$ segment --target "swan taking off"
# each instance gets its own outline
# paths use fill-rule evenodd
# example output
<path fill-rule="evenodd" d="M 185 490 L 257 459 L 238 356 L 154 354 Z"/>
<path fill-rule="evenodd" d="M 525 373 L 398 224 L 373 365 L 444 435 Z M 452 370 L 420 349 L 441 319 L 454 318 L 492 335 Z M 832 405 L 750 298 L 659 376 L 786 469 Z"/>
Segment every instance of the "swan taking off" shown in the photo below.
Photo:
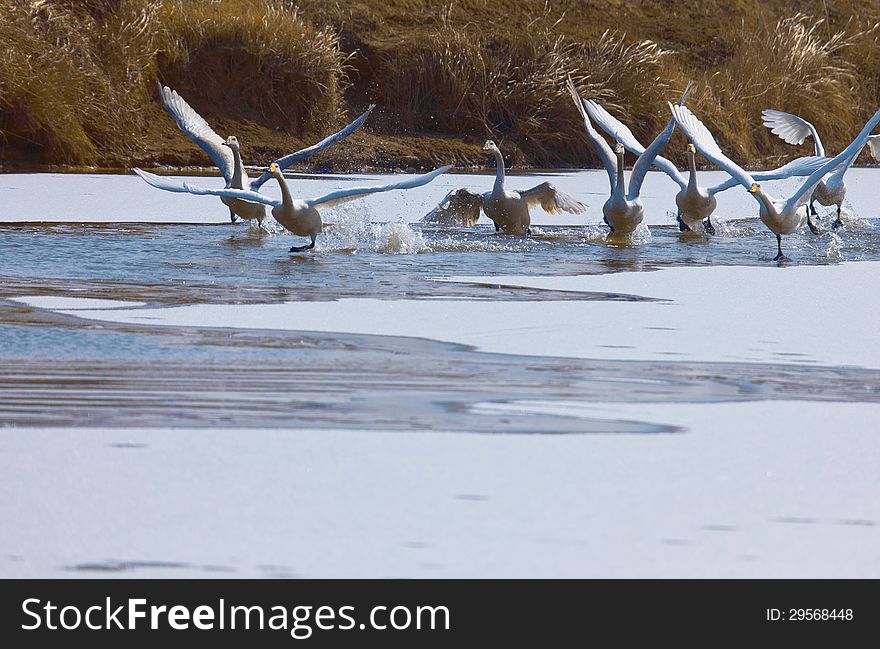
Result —
<path fill-rule="evenodd" d="M 679 126 L 701 154 L 725 171 L 740 184 L 745 186 L 759 204 L 760 220 L 777 236 L 778 252 L 774 260 L 786 259 L 782 252 L 781 241 L 782 235 L 792 234 L 799 226 L 804 218 L 800 213 L 801 207 L 805 208 L 811 191 L 826 174 L 835 170 L 839 165 L 847 163 L 851 157 L 857 154 L 866 143 L 874 126 L 880 121 L 880 109 L 875 113 L 852 143 L 837 156 L 829 160 L 806 178 L 798 189 L 787 199 L 776 199 L 767 194 L 749 173 L 725 156 L 712 135 L 699 119 L 686 107 L 669 105 L 674 118 Z"/>
<path fill-rule="evenodd" d="M 548 181 L 524 191 L 504 190 L 505 166 L 501 152 L 493 141 L 487 140 L 481 150 L 493 153 L 497 164 L 496 178 L 492 191 L 480 194 L 464 188 L 449 192 L 435 209 L 422 218 L 422 222 L 436 222 L 455 225 L 473 226 L 479 218 L 481 209 L 494 222 L 496 231 L 519 235 L 531 234 L 529 206 L 539 205 L 549 213 L 565 212 L 572 213 L 581 213 L 587 208 L 570 195 L 560 190 Z"/>
<path fill-rule="evenodd" d="M 810 230 L 815 234 L 819 234 L 819 230 L 813 223 L 811 217 L 817 215 L 814 202 L 818 201 L 823 206 L 837 206 L 837 215 L 831 229 L 836 229 L 843 225 L 841 218 L 842 205 L 846 195 L 846 185 L 844 181 L 844 175 L 853 164 L 861 151 L 860 149 L 836 169 L 823 177 L 810 194 L 807 217 Z M 765 109 L 762 113 L 763 123 L 770 131 L 791 145 L 800 145 L 809 137 L 813 137 L 815 156 L 825 156 L 825 151 L 817 130 L 812 123 L 796 115 L 771 109 Z M 867 143 L 875 160 L 880 160 L 880 135 L 869 137 Z"/>
<path fill-rule="evenodd" d="M 592 126 L 590 116 L 604 111 L 595 102 L 582 100 L 570 76 L 567 80 L 567 87 L 583 119 L 587 137 L 601 160 L 609 178 L 611 192 L 610 196 L 603 206 L 603 219 L 614 235 L 630 235 L 643 220 L 644 210 L 640 195 L 640 190 L 648 171 L 669 140 L 675 128 L 675 121 L 671 119 L 665 128 L 655 139 L 647 149 L 642 148 L 631 174 L 628 189 L 624 180 L 624 161 L 625 149 L 622 139 L 635 139 L 624 125 L 614 120 L 621 129 L 612 128 L 612 123 L 608 121 L 609 132 L 617 141 L 613 150 Z M 689 83 L 678 103 L 683 104 L 690 90 Z"/>
<path fill-rule="evenodd" d="M 654 161 L 654 166 L 666 173 L 680 188 L 675 198 L 677 209 L 677 220 L 680 231 L 696 231 L 703 222 L 703 230 L 709 234 L 716 234 L 710 218 L 717 205 L 716 195 L 740 183 L 731 179 L 711 187 L 703 187 L 698 184 L 694 144 L 688 144 L 687 151 L 689 176 L 686 180 L 673 163 L 659 154 Z M 591 100 L 586 103 L 586 108 L 590 117 L 608 134 L 617 138 L 627 151 L 639 156 L 645 152 L 645 148 L 628 127 L 615 118 L 596 102 Z M 816 156 L 800 158 L 774 170 L 754 173 L 753 177 L 759 181 L 809 175 L 827 161 L 827 158 Z M 690 87 L 690 83 L 684 94 L 686 98 Z"/>
<path fill-rule="evenodd" d="M 166 86 L 159 85 L 159 94 L 166 111 L 174 118 L 179 128 L 208 155 L 220 170 L 226 182 L 226 188 L 237 189 L 244 189 L 248 177 L 241 158 L 237 137 L 231 136 L 225 140 L 214 131 L 203 117 L 196 112 L 177 92 Z M 323 150 L 354 133 L 364 122 L 374 107 L 372 104 L 365 112 L 345 128 L 329 136 L 316 144 L 278 159 L 274 163 L 282 170 Z M 262 204 L 244 201 L 233 197 L 222 196 L 221 201 L 229 208 L 231 221 L 235 222 L 237 216 L 249 220 L 256 219 L 260 224 L 265 217 L 265 208 Z M 272 177 L 267 171 L 247 184 L 247 189 L 257 192 L 264 183 Z"/>
<path fill-rule="evenodd" d="M 316 198 L 306 199 L 297 199 L 292 197 L 279 164 L 273 162 L 266 171 L 267 176 L 277 179 L 281 190 L 282 199 L 274 199 L 263 195 L 256 191 L 231 188 L 215 189 L 190 185 L 185 182 L 176 181 L 134 168 L 135 172 L 150 185 L 167 191 L 205 195 L 213 195 L 258 203 L 272 207 L 272 216 L 289 231 L 298 236 L 308 236 L 311 240 L 308 245 L 291 247 L 289 252 L 300 252 L 314 248 L 317 235 L 323 231 L 323 224 L 316 207 L 323 205 L 329 207 L 358 198 L 365 195 L 399 189 L 408 189 L 425 185 L 452 167 L 446 166 L 408 180 L 384 185 L 340 189 Z"/>

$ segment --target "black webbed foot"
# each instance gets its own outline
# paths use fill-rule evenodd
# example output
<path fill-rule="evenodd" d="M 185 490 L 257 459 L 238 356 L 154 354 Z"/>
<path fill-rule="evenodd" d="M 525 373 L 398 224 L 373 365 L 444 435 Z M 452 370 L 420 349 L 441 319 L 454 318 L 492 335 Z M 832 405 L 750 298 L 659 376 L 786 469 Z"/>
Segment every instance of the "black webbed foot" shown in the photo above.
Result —
<path fill-rule="evenodd" d="M 693 230 L 682 220 L 680 216 L 676 216 L 676 218 L 680 233 L 681 232 L 688 232 Z"/>

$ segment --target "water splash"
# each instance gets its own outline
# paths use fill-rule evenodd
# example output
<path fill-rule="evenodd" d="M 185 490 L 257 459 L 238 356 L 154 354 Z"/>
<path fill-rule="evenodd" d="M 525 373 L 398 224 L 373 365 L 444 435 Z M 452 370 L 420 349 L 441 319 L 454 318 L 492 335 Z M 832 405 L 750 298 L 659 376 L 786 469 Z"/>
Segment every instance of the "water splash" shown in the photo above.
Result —
<path fill-rule="evenodd" d="M 654 239 L 647 225 L 641 221 L 632 233 L 624 234 L 608 233 L 605 237 L 605 241 L 611 245 L 624 247 L 633 246 L 641 246 L 649 243 Z"/>
<path fill-rule="evenodd" d="M 841 240 L 836 232 L 831 232 L 829 238 L 829 242 L 826 248 L 825 254 L 828 259 L 841 259 Z"/>
<path fill-rule="evenodd" d="M 249 227 L 248 234 L 259 236 L 266 234 L 274 236 L 286 232 L 285 228 L 278 223 L 270 214 L 261 224 L 254 220 L 249 221 Z"/>
<path fill-rule="evenodd" d="M 411 228 L 408 224 L 401 222 L 387 223 L 382 226 L 378 234 L 379 245 L 375 248 L 377 252 L 388 254 L 414 254 L 429 250 L 427 243 L 421 234 Z"/>
<path fill-rule="evenodd" d="M 323 251 L 349 252 L 362 250 L 373 251 L 386 254 L 415 254 L 429 249 L 421 234 L 402 221 L 381 223 L 374 222 L 374 215 L 371 209 L 363 204 L 344 204 L 326 212 L 327 221 L 322 239 L 319 239 L 319 249 Z"/>

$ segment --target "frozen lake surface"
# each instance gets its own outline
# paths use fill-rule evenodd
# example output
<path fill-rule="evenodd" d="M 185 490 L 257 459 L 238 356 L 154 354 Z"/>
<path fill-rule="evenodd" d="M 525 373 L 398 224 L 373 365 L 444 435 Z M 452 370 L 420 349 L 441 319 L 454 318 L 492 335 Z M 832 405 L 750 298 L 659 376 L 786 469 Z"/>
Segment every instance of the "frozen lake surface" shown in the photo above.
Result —
<path fill-rule="evenodd" d="M 510 176 L 511 187 L 529 187 L 548 178 L 591 206 L 585 215 L 533 214 L 534 237 L 499 237 L 484 216 L 474 229 L 439 228 L 416 223 L 451 188 L 489 189 L 491 176 L 454 173 L 418 190 L 381 195 L 323 212 L 331 226 L 312 254 L 288 255 L 295 236 L 228 223 L 227 210 L 214 198 L 165 193 L 126 175 L 0 174 L 0 485 L 9 496 L 1 503 L 0 576 L 565 576 L 880 577 L 880 506 L 876 468 L 880 455 L 880 218 L 876 170 L 854 169 L 848 177 L 847 227 L 835 233 L 800 232 L 783 240 L 790 262 L 774 263 L 775 240 L 758 220 L 755 201 L 736 188 L 721 196 L 715 237 L 679 233 L 672 220 L 674 184 L 653 172 L 646 183 L 648 228 L 632 246 L 608 243 L 599 220 L 608 178 L 600 171 Z M 383 176 L 306 176 L 291 181 L 302 196 L 384 180 Z M 209 186 L 218 178 L 189 179 Z"/>

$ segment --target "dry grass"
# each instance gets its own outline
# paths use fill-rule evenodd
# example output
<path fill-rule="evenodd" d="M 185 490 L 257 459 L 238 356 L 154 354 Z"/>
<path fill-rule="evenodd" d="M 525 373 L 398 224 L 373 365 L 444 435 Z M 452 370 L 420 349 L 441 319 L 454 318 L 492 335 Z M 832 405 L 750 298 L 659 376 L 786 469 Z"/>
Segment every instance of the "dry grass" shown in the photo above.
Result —
<path fill-rule="evenodd" d="M 864 121 L 875 109 L 869 107 L 878 99 L 864 96 L 857 64 L 845 56 L 846 51 L 875 36 L 877 26 L 828 32 L 823 23 L 801 13 L 756 30 L 742 25 L 733 35 L 733 54 L 717 71 L 705 73 L 694 103 L 715 136 L 743 160 L 775 153 L 790 154 L 790 148 L 760 126 L 760 113 L 763 108 L 773 108 L 800 115 L 814 123 L 830 152 L 838 150 L 860 129 Z"/>
<path fill-rule="evenodd" d="M 121 164 L 156 159 L 175 146 L 191 149 L 158 105 L 155 84 L 158 79 L 176 88 L 212 122 L 255 136 L 248 144 L 263 151 L 278 145 L 282 135 L 318 135 L 337 125 L 348 104 L 354 113 L 376 100 L 380 107 L 367 127 L 395 141 L 394 155 L 411 167 L 430 163 L 453 150 L 457 162 L 485 160 L 474 145 L 493 137 L 517 165 L 589 164 L 594 160 L 563 82 L 569 72 L 584 95 L 598 100 L 647 141 L 669 120 L 665 102 L 676 98 L 688 78 L 698 81 L 689 103 L 738 159 L 757 164 L 790 155 L 792 149 L 760 126 L 760 110 L 769 107 L 800 114 L 817 125 L 829 151 L 839 150 L 880 103 L 880 10 L 853 0 L 803 0 L 796 4 L 806 13 L 791 15 L 790 0 L 660 0 L 650 3 L 601 0 L 454 0 L 441 7 L 433 0 L 203 0 L 0 0 L 0 128 L 6 145 L 0 160 L 13 154 L 35 163 Z M 390 153 L 373 140 L 373 158 L 396 167 Z M 667 152 L 682 161 L 682 142 L 676 138 Z M 436 135 L 432 140 L 433 152 L 419 146 L 417 136 Z M 437 148 L 443 137 L 458 144 Z"/>
<path fill-rule="evenodd" d="M 293 132 L 319 132 L 338 120 L 345 81 L 345 56 L 338 48 L 335 33 L 315 28 L 282 1 L 234 0 L 195 3 L 182 0 L 93 0 L 89 2 L 0 0 L 0 50 L 5 64 L 0 67 L 0 127 L 7 142 L 26 146 L 36 160 L 88 164 L 109 159 L 124 160 L 136 156 L 159 118 L 155 88 L 158 79 L 176 86 L 192 100 L 202 100 L 209 114 L 250 117 Z"/>
<path fill-rule="evenodd" d="M 492 137 L 512 145 L 532 164 L 551 164 L 562 160 L 583 161 L 589 157 L 577 133 L 580 125 L 563 83 L 569 71 L 586 94 L 597 98 L 626 115 L 642 118 L 646 129 L 657 124 L 657 113 L 668 95 L 669 78 L 664 72 L 669 54 L 651 41 L 629 42 L 624 34 L 608 31 L 592 42 L 576 43 L 558 34 L 555 29 L 564 16 L 555 16 L 547 9 L 523 28 L 514 30 L 487 29 L 456 17 L 451 4 L 436 17 L 434 29 L 381 53 L 374 75 L 384 81 L 378 88 L 380 105 L 396 116 L 396 124 L 408 129 L 463 134 L 477 139 Z"/>

